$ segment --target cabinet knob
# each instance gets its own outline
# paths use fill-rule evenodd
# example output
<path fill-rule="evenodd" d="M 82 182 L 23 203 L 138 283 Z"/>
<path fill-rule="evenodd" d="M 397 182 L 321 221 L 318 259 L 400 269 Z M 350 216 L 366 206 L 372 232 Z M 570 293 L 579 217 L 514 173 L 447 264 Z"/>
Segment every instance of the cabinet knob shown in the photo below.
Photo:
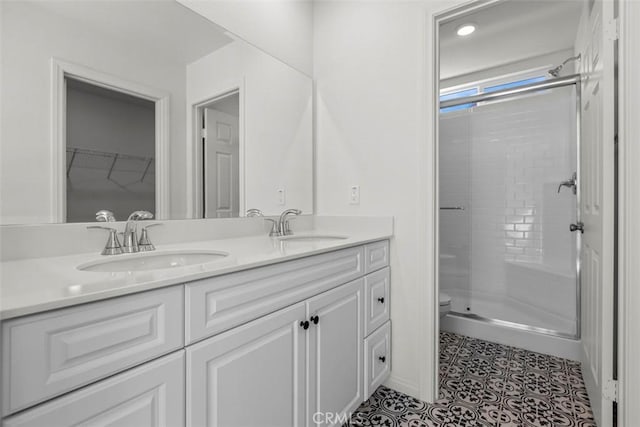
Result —
<path fill-rule="evenodd" d="M 310 317 L 310 321 L 313 322 L 314 325 L 317 325 L 319 321 L 319 316 L 317 315 Z"/>
<path fill-rule="evenodd" d="M 384 297 L 380 297 L 376 299 L 382 304 L 384 304 L 384 299 L 385 301 Z"/>
<path fill-rule="evenodd" d="M 379 356 L 378 358 L 380 362 L 385 363 L 386 359 L 386 356 Z"/>
<path fill-rule="evenodd" d="M 300 327 L 301 327 L 305 330 L 307 330 L 308 329 L 310 324 L 309 325 L 309 321 L 308 321 L 304 320 L 306 321 L 301 321 L 300 323 Z"/>

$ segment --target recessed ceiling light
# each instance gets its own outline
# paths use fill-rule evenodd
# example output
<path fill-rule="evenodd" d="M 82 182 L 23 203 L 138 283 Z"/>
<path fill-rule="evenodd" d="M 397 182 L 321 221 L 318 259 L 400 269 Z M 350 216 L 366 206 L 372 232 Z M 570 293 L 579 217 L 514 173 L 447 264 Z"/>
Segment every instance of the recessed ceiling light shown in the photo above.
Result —
<path fill-rule="evenodd" d="M 476 26 L 473 24 L 468 23 L 458 27 L 457 31 L 457 35 L 462 37 L 467 36 L 471 34 L 476 30 Z"/>

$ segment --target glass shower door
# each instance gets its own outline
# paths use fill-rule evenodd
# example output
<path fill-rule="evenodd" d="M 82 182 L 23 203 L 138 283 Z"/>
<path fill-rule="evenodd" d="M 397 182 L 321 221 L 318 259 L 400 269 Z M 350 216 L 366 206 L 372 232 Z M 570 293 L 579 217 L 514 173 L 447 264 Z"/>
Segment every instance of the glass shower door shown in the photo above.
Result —
<path fill-rule="evenodd" d="M 574 85 L 533 93 L 506 100 L 482 103 L 466 109 L 440 114 L 440 277 L 441 289 L 452 296 L 452 311 L 559 335 L 574 336 L 577 331 L 577 236 L 569 231 L 569 224 L 576 222 L 577 199 L 571 188 L 559 187 L 560 182 L 569 180 L 577 169 L 576 98 Z M 464 210 L 445 209 L 463 206 Z"/>

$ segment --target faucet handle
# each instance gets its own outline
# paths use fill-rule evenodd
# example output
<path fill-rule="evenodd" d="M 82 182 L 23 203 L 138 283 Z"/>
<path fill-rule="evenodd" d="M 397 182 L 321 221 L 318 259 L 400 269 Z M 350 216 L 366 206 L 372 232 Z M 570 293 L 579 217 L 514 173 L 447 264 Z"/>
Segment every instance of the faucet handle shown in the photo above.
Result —
<path fill-rule="evenodd" d="M 116 220 L 115 216 L 112 211 L 106 210 L 101 210 L 95 213 L 95 215 L 98 222 L 115 222 Z"/>
<path fill-rule="evenodd" d="M 151 212 L 147 211 L 135 211 L 128 216 L 128 221 L 137 220 L 141 220 L 152 219 L 154 216 Z"/>
<path fill-rule="evenodd" d="M 114 228 L 110 227 L 98 226 L 88 226 L 87 229 L 100 229 L 109 231 L 109 237 L 105 246 L 101 254 L 104 255 L 115 255 L 123 253 L 121 244 L 117 236 L 118 230 Z"/>
<path fill-rule="evenodd" d="M 147 229 L 151 227 L 162 225 L 164 225 L 160 223 L 154 223 L 143 227 L 141 231 L 140 240 L 139 238 L 138 247 L 140 252 L 151 251 L 155 250 L 155 247 L 150 240 L 148 234 Z"/>
<path fill-rule="evenodd" d="M 142 230 L 146 230 L 148 228 L 156 226 L 160 226 L 164 224 L 160 223 L 153 223 L 151 224 L 142 226 Z"/>
<path fill-rule="evenodd" d="M 265 221 L 268 221 L 272 223 L 272 226 L 270 231 L 269 234 L 270 237 L 277 236 L 279 235 L 278 226 L 278 221 L 275 220 L 270 218 L 264 218 Z"/>

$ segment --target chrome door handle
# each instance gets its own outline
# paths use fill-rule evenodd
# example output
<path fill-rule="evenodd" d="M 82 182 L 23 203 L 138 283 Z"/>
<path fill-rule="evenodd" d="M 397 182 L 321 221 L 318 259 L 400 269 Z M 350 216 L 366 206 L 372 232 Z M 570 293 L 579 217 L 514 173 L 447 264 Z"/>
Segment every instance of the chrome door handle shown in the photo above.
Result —
<path fill-rule="evenodd" d="M 584 231 L 584 224 L 581 222 L 579 222 L 575 224 L 570 224 L 569 228 L 571 232 L 574 232 L 579 230 L 583 235 Z"/>

